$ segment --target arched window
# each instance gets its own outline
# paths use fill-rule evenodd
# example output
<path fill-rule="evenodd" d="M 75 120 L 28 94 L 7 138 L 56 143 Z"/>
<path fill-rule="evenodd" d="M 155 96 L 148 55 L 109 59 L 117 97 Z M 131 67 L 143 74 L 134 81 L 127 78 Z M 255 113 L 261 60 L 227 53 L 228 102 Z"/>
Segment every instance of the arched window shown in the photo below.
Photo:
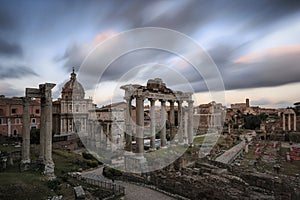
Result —
<path fill-rule="evenodd" d="M 13 133 L 14 137 L 17 137 L 18 133 L 17 129 L 14 129 Z"/>

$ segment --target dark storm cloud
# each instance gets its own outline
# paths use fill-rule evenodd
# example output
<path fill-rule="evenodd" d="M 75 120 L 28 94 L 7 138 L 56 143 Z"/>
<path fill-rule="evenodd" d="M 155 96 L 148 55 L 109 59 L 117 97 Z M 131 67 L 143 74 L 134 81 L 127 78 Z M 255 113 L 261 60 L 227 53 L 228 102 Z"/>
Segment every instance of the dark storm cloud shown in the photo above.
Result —
<path fill-rule="evenodd" d="M 21 46 L 15 43 L 13 43 L 3 40 L 5 39 L 0 38 L 0 56 L 22 56 L 23 52 Z"/>
<path fill-rule="evenodd" d="M 251 88 L 270 87 L 277 86 L 292 83 L 300 82 L 300 71 L 299 66 L 300 60 L 299 53 L 300 55 L 300 50 L 292 52 L 286 52 L 282 51 L 281 53 L 263 55 L 260 59 L 247 62 L 248 63 L 235 63 L 228 60 L 221 62 L 225 64 L 222 66 L 218 66 L 222 76 L 226 90 Z M 193 82 L 197 92 L 206 91 L 205 82 L 201 80 Z M 221 60 L 223 59 L 221 55 Z"/>
<path fill-rule="evenodd" d="M 286 58 L 281 57 L 275 58 L 276 62 L 266 60 L 260 63 L 242 64 L 233 63 L 234 59 L 244 52 L 247 52 L 247 48 L 260 37 L 278 29 L 277 23 L 299 11 L 300 5 L 300 1 L 279 1 L 281 0 L 269 1 L 265 0 L 253 2 L 253 1 L 214 1 L 175 1 L 171 2 L 155 1 L 127 1 L 104 3 L 103 8 L 96 6 L 97 2 L 91 2 L 99 13 L 99 17 L 93 20 L 98 21 L 98 27 L 102 30 L 113 27 L 122 27 L 121 29 L 125 30 L 133 28 L 151 26 L 169 28 L 179 31 L 191 36 L 204 30 L 208 29 L 210 25 L 215 23 L 223 26 L 219 29 L 211 31 L 226 42 L 213 44 L 214 48 L 207 50 L 219 69 L 223 77 L 226 89 L 252 88 L 256 87 L 275 86 L 299 81 L 299 70 L 295 66 L 295 62 L 289 61 L 289 65 L 281 61 Z M 123 58 L 113 64 L 104 74 L 102 78 L 106 81 L 111 81 L 116 80 L 125 73 L 134 65 L 146 63 L 150 60 L 153 62 L 171 58 L 170 56 L 147 55 L 143 56 L 137 56 L 133 59 L 127 54 L 127 59 Z M 85 44 L 71 44 L 64 54 L 63 58 L 68 69 L 79 66 L 88 53 L 83 50 Z M 182 72 L 196 88 L 199 91 L 206 91 L 205 82 L 196 74 L 194 70 L 183 70 Z M 215 33 L 214 31 L 222 31 L 222 27 L 225 31 L 232 28 L 236 31 L 230 35 L 222 37 L 222 33 Z M 82 6 L 84 14 L 85 8 L 80 1 L 70 9 L 75 7 Z M 113 12 L 109 12 L 117 3 L 118 9 Z M 287 66 L 284 70 L 282 66 Z M 149 56 L 153 59 L 147 59 Z M 87 7 L 91 8 L 91 4 Z M 90 75 L 94 75 L 93 71 Z"/>
<path fill-rule="evenodd" d="M 10 84 L 4 83 L 0 83 L 0 94 L 2 95 L 6 95 L 4 96 L 9 97 L 18 96 L 16 97 L 24 96 L 24 90 L 17 89 Z"/>
<path fill-rule="evenodd" d="M 11 68 L 0 66 L 0 77 L 1 79 L 10 78 L 22 78 L 28 76 L 37 76 L 39 75 L 30 68 L 25 66 L 19 66 L 9 67 Z"/>
<path fill-rule="evenodd" d="M 250 30 L 251 32 L 256 31 L 265 30 L 280 18 L 285 17 L 299 11 L 300 5 L 300 1 L 294 0 L 283 1 L 279 0 L 269 1 L 271 0 L 251 1 L 240 1 L 236 0 L 222 1 L 215 0 L 209 1 L 204 1 L 192 0 L 190 1 L 170 1 L 169 4 L 163 4 L 166 2 L 160 1 L 127 1 L 122 3 L 118 2 L 118 11 L 113 13 L 107 13 L 107 18 L 109 23 L 121 22 L 127 25 L 128 28 L 155 26 L 168 28 L 181 31 L 191 36 L 196 29 L 200 29 L 213 22 L 230 23 L 234 29 L 237 25 L 242 25 L 241 31 L 245 33 Z M 157 17 L 152 17 L 168 6 L 172 9 L 167 9 Z"/>

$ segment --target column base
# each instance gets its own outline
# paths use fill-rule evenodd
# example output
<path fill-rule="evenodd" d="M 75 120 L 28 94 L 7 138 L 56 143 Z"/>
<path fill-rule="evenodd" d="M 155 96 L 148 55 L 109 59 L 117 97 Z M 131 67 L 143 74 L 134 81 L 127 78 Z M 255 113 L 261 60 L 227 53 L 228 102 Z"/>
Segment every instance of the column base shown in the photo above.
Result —
<path fill-rule="evenodd" d="M 52 180 L 56 178 L 54 172 L 54 170 L 55 166 L 53 162 L 48 162 L 50 163 L 46 163 L 45 165 L 43 174 L 47 175 L 50 180 Z"/>
<path fill-rule="evenodd" d="M 154 148 L 149 148 L 149 151 L 156 151 L 158 149 Z"/>
<path fill-rule="evenodd" d="M 139 173 L 146 172 L 148 168 L 147 162 L 146 158 L 142 155 L 131 154 L 133 155 L 129 155 L 125 156 L 124 161 L 125 159 L 125 170 L 128 172 L 135 173 Z"/>
<path fill-rule="evenodd" d="M 30 169 L 30 165 L 31 163 L 30 159 L 26 160 L 22 160 L 20 166 L 20 170 L 21 172 L 26 171 L 28 171 Z"/>

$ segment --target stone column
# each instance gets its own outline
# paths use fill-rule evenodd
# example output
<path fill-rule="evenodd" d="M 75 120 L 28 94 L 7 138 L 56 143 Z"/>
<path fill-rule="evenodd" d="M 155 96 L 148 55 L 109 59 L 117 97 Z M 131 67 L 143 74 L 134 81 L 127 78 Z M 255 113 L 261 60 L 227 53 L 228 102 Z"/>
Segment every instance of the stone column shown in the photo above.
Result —
<path fill-rule="evenodd" d="M 52 95 L 51 89 L 56 85 L 51 83 L 45 83 L 47 84 L 43 84 L 39 85 L 42 97 L 41 100 L 41 115 L 43 115 L 44 116 L 42 122 L 41 120 L 41 125 L 42 123 L 44 128 L 43 130 L 41 129 L 39 134 L 44 136 L 44 146 L 45 144 L 44 153 L 44 159 L 45 169 L 44 173 L 50 177 L 54 177 L 54 164 L 52 158 L 52 102 L 51 93 Z"/>
<path fill-rule="evenodd" d="M 93 119 L 91 122 L 91 149 L 94 150 L 96 145 L 96 140 L 95 137 L 96 139 L 95 134 L 95 122 Z"/>
<path fill-rule="evenodd" d="M 161 131 L 160 135 L 161 143 L 161 147 L 167 146 L 166 145 L 166 106 L 165 108 L 166 104 L 165 100 L 160 100 L 161 102 Z"/>
<path fill-rule="evenodd" d="M 174 129 L 175 121 L 175 116 L 174 105 L 174 101 L 172 100 L 169 101 L 170 105 L 170 117 L 169 115 L 170 123 L 170 142 L 172 143 L 176 142 L 174 141 L 175 133 Z"/>
<path fill-rule="evenodd" d="M 96 138 L 95 136 L 96 144 L 96 150 L 100 149 L 101 145 L 101 135 L 100 126 L 98 122 L 96 120 L 95 125 L 95 131 L 96 129 L 95 134 Z"/>
<path fill-rule="evenodd" d="M 106 126 L 106 142 L 107 146 L 106 147 L 107 149 L 111 149 L 112 145 L 112 140 L 111 136 L 112 138 L 110 127 L 109 121 Z"/>
<path fill-rule="evenodd" d="M 142 95 L 138 95 L 136 98 L 136 145 L 137 145 L 136 149 L 137 151 L 135 152 L 141 155 L 142 155 L 144 151 L 144 104 L 144 100 Z"/>
<path fill-rule="evenodd" d="M 288 117 L 288 131 L 292 130 L 291 129 L 291 114 L 289 112 Z"/>
<path fill-rule="evenodd" d="M 187 144 L 188 142 L 188 138 L 187 140 L 188 136 L 188 119 L 187 108 L 185 108 L 187 107 L 183 108 L 183 122 L 184 142 L 185 143 Z"/>
<path fill-rule="evenodd" d="M 30 159 L 30 120 L 29 105 L 29 101 L 30 99 L 26 97 L 24 97 L 23 100 L 23 106 L 22 125 L 22 135 L 23 133 L 22 140 L 23 138 L 22 145 L 22 155 L 21 166 L 21 170 L 27 170 L 29 169 Z"/>
<path fill-rule="evenodd" d="M 285 114 L 283 112 L 283 131 L 287 130 L 285 128 L 286 124 L 285 119 Z"/>
<path fill-rule="evenodd" d="M 150 126 L 151 132 L 150 147 L 153 149 L 156 149 L 155 142 L 156 129 L 155 125 L 156 127 L 155 114 L 155 101 L 157 100 L 153 99 L 150 99 L 151 108 L 150 109 L 150 118 L 151 122 Z"/>
<path fill-rule="evenodd" d="M 191 100 L 189 101 L 188 102 L 188 144 L 191 145 L 193 144 L 193 101 Z"/>
<path fill-rule="evenodd" d="M 294 113 L 294 131 L 296 131 L 296 123 L 297 125 L 296 113 Z"/>
<path fill-rule="evenodd" d="M 182 144 L 183 142 L 183 124 L 182 109 L 182 101 L 180 100 L 176 103 L 178 103 L 178 129 L 179 143 Z"/>
<path fill-rule="evenodd" d="M 41 100 L 41 106 L 40 123 L 40 148 L 39 157 L 38 159 L 41 164 L 45 164 L 45 131 L 46 127 L 45 129 L 46 123 L 46 117 L 47 113 L 46 115 L 44 106 L 45 102 L 45 98 L 43 101 L 43 105 L 42 102 L 42 98 Z"/>
<path fill-rule="evenodd" d="M 132 98 L 131 96 L 127 96 L 126 98 L 125 96 L 126 104 L 125 117 L 126 129 L 126 133 L 125 138 L 126 136 L 125 150 L 129 152 L 133 151 L 132 150 L 132 128 L 131 107 L 131 102 Z"/>

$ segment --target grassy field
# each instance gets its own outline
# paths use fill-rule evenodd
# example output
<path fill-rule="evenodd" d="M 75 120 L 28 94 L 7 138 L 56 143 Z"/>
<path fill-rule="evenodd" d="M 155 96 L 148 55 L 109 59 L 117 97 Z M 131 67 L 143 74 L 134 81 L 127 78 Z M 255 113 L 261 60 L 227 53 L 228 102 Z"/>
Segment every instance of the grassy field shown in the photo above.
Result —
<path fill-rule="evenodd" d="M 18 167 L 13 167 L 6 171 L 0 173 L 0 199 L 7 199 L 5 200 L 14 199 L 33 199 L 33 197 L 36 199 L 45 199 L 49 196 L 53 196 L 55 193 L 49 189 L 47 185 L 47 181 L 44 176 L 37 172 L 18 172 Z"/>
<path fill-rule="evenodd" d="M 14 166 L 9 166 L 4 172 L 0 172 L 0 199 L 10 200 L 11 199 L 46 199 L 55 195 L 63 195 L 65 199 L 74 199 L 74 193 L 72 188 L 67 180 L 71 181 L 70 180 L 66 173 L 73 171 L 78 171 L 81 167 L 81 169 L 85 169 L 89 167 L 87 163 L 89 161 L 85 159 L 80 155 L 60 150 L 53 150 L 53 158 L 55 165 L 55 174 L 58 178 L 54 181 L 48 181 L 47 178 L 41 172 L 32 170 L 32 171 L 23 172 L 19 172 L 19 163 L 14 163 Z M 77 181 L 73 180 L 72 179 L 72 183 L 77 184 Z"/>

